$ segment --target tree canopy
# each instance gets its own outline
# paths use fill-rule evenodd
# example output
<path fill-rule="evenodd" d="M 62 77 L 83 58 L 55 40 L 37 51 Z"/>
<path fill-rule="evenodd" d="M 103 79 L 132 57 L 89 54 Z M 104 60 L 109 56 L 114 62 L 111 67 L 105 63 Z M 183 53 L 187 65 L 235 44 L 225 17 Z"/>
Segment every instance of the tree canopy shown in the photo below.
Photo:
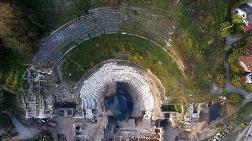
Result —
<path fill-rule="evenodd" d="M 12 49 L 13 50 L 17 51 L 20 53 L 24 53 L 28 54 L 33 52 L 36 46 L 37 39 L 38 35 L 38 31 L 35 26 L 30 19 L 31 17 L 25 13 L 22 9 L 11 4 L 10 3 L 0 2 L 0 38 L 2 41 L 4 46 Z"/>

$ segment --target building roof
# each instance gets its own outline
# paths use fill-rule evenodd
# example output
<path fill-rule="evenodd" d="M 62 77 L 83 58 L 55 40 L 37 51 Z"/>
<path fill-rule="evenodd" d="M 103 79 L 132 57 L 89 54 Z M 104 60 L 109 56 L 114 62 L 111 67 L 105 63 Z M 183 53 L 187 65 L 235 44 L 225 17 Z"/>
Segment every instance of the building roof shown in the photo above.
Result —
<path fill-rule="evenodd" d="M 252 44 L 247 45 L 246 47 L 249 51 L 249 55 L 247 55 L 240 57 L 239 63 L 246 73 L 247 72 L 252 72 Z"/>
<path fill-rule="evenodd" d="M 244 81 L 248 84 L 252 84 L 252 73 L 248 73 L 245 77 L 246 80 Z"/>
<path fill-rule="evenodd" d="M 92 117 L 93 119 L 94 115 L 92 109 L 86 109 L 86 117 L 91 119 Z"/>
<path fill-rule="evenodd" d="M 249 4 L 245 3 L 243 5 L 242 3 L 239 7 L 239 9 L 240 9 L 246 13 L 247 14 L 248 14 L 252 13 L 252 8 Z"/>
<path fill-rule="evenodd" d="M 249 23 L 246 23 L 245 30 L 247 27 L 251 27 L 247 25 L 252 22 L 252 3 L 250 2 L 242 4 L 237 8 L 245 12 L 246 14 L 246 21 Z"/>
<path fill-rule="evenodd" d="M 252 44 L 250 44 L 245 47 L 249 50 L 249 54 L 251 54 L 252 56 Z"/>
<path fill-rule="evenodd" d="M 240 61 L 239 62 L 242 67 L 244 70 L 244 71 L 248 72 L 252 72 L 252 55 L 246 55 L 248 56 L 244 56 L 240 57 Z"/>
<path fill-rule="evenodd" d="M 245 24 L 242 26 L 243 32 L 246 32 L 252 29 L 252 23 L 248 23 L 248 25 Z"/>

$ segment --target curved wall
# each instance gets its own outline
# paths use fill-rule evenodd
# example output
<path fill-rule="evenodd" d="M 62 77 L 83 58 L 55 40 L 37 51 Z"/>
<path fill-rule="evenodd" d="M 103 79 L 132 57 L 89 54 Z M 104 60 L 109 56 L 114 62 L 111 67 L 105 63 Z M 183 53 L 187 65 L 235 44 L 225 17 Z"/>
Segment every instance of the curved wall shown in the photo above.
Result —
<path fill-rule="evenodd" d="M 88 78 L 84 80 L 82 87 L 80 91 L 81 94 L 80 97 L 82 100 L 82 107 L 85 109 L 94 109 L 98 108 L 99 102 L 101 98 L 104 98 L 106 86 L 116 82 L 122 82 L 126 83 L 130 85 L 131 89 L 134 89 L 134 93 L 130 93 L 132 94 L 133 102 L 134 106 L 133 115 L 141 114 L 144 110 L 146 113 L 144 117 L 146 118 L 150 118 L 153 112 L 154 108 L 154 98 L 149 86 L 148 81 L 141 73 L 141 71 L 134 67 L 129 66 L 125 65 L 119 64 L 116 62 L 108 62 L 110 63 L 106 63 L 95 72 Z"/>

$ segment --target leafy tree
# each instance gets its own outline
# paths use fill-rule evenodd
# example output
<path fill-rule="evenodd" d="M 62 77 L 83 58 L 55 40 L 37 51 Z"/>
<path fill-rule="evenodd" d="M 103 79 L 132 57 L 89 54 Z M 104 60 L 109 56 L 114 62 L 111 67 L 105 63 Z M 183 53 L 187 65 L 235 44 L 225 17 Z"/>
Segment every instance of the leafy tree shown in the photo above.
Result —
<path fill-rule="evenodd" d="M 220 29 L 220 36 L 223 38 L 228 37 L 230 34 L 230 28 L 234 25 L 230 25 L 230 23 L 226 22 L 225 22 L 221 24 Z"/>
<path fill-rule="evenodd" d="M 235 74 L 235 75 L 232 76 L 232 78 L 231 83 L 236 86 L 239 87 L 241 87 L 243 82 L 241 77 L 240 76 Z"/>
<path fill-rule="evenodd" d="M 0 30 L 0 40 L 1 38 L 4 45 L 4 46 L 12 49 L 24 54 L 24 53 L 28 54 L 34 51 L 36 45 L 36 41 L 38 38 L 38 32 L 33 23 L 29 20 L 29 16 L 30 14 L 25 13 L 22 9 L 15 6 L 15 5 L 3 2 L 0 2 Z"/>
<path fill-rule="evenodd" d="M 248 49 L 244 47 L 242 48 L 233 48 L 232 52 L 228 57 L 228 62 L 230 65 L 231 73 L 236 74 L 234 73 L 239 73 L 240 71 L 240 69 L 237 65 L 239 64 L 237 63 L 240 57 L 247 54 L 248 53 Z"/>
<path fill-rule="evenodd" d="M 230 104 L 235 106 L 241 103 L 243 99 L 242 96 L 236 93 L 231 93 L 227 95 L 227 99 Z"/>
<path fill-rule="evenodd" d="M 240 16 L 233 14 L 232 17 L 232 22 L 235 24 L 242 24 L 243 22 L 243 18 Z"/>
<path fill-rule="evenodd" d="M 241 67 L 236 64 L 230 64 L 230 69 L 232 74 L 239 74 L 241 71 L 242 70 Z"/>
<path fill-rule="evenodd" d="M 247 84 L 243 86 L 246 91 L 251 92 L 252 92 L 252 85 L 248 84 Z"/>
<path fill-rule="evenodd" d="M 221 85 L 223 86 L 225 81 L 225 78 L 223 73 L 218 73 L 216 77 L 216 82 Z"/>
<path fill-rule="evenodd" d="M 25 60 L 24 56 L 22 55 L 20 55 L 16 52 L 2 45 L 2 42 L 0 41 L 0 81 L 0 87 L 2 87 L 4 88 L 12 91 L 22 88 L 21 77 L 22 79 L 22 74 L 24 73 L 25 67 L 23 64 Z"/>
<path fill-rule="evenodd" d="M 223 107 L 221 111 L 223 112 L 220 112 L 224 115 L 222 116 L 226 116 L 234 114 L 234 113 L 238 107 L 237 106 L 243 101 L 243 97 L 240 95 L 236 93 L 228 93 L 226 94 L 227 100 L 227 101 Z"/>
<path fill-rule="evenodd" d="M 203 79 L 206 83 L 210 83 L 212 80 L 212 74 L 211 76 L 210 72 L 207 72 L 203 74 Z"/>

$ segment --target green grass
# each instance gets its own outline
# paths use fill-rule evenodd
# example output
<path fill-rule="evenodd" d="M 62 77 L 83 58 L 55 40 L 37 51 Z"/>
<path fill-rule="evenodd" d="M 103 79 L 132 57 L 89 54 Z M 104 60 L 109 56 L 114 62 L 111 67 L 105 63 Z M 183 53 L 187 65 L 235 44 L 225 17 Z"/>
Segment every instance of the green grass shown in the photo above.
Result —
<path fill-rule="evenodd" d="M 228 62 L 230 66 L 231 80 L 231 82 L 235 82 L 233 84 L 239 87 L 242 87 L 248 91 L 251 92 L 252 88 L 250 86 L 246 86 L 244 79 L 243 81 L 244 73 L 244 72 L 242 68 L 239 64 L 238 62 L 241 56 L 247 55 L 249 52 L 250 51 L 246 48 L 246 44 L 247 45 L 252 43 L 252 31 L 247 31 L 249 32 L 244 33 L 242 39 L 235 43 L 228 49 L 227 54 Z"/>
<path fill-rule="evenodd" d="M 47 33 L 52 31 L 53 30 L 69 21 L 79 17 L 84 14 L 89 9 L 91 4 L 89 0 L 88 1 L 78 0 L 65 1 L 59 0 L 11 0 L 12 3 L 14 3 L 19 6 L 25 8 L 26 12 L 27 11 L 33 15 L 33 19 L 31 20 L 35 21 L 38 24 L 43 26 L 44 27 L 40 30 L 43 31 Z"/>
<path fill-rule="evenodd" d="M 251 111 L 252 107 L 252 102 L 247 103 L 244 107 L 243 107 L 239 110 L 239 114 L 243 114 L 244 116 L 244 120 L 248 122 L 251 120 L 252 110 Z"/>
<path fill-rule="evenodd" d="M 6 48 L 0 44 L 0 61 L 1 59 L 0 66 L 0 88 L 2 87 L 7 90 L 14 91 L 19 90 L 23 88 L 22 81 L 22 76 L 25 71 L 26 67 L 24 64 L 27 60 L 27 57 L 23 55 L 18 54 L 18 53 L 13 51 L 13 50 Z"/>
<path fill-rule="evenodd" d="M 217 76 L 223 75 L 223 66 L 222 62 L 224 51 L 223 42 L 219 35 L 219 28 L 221 23 L 225 21 L 225 17 L 228 6 L 227 1 L 221 0 L 206 1 L 198 0 L 182 0 L 179 7 L 177 11 L 178 21 L 177 28 L 177 32 L 174 37 L 173 40 L 176 46 L 176 50 L 183 56 L 187 69 L 186 71 L 191 80 L 192 87 L 196 87 L 206 92 L 203 93 L 209 93 L 209 85 L 215 80 Z"/>
<path fill-rule="evenodd" d="M 246 91 L 251 92 L 252 92 L 252 85 L 250 84 L 244 84 L 243 87 Z"/>
<path fill-rule="evenodd" d="M 73 82 L 77 82 L 85 72 L 86 72 L 92 67 L 101 62 L 105 60 L 114 58 L 117 59 L 123 59 L 128 60 L 135 63 L 139 65 L 145 69 L 149 68 L 161 81 L 164 87 L 166 88 L 167 94 L 178 95 L 184 94 L 185 88 L 185 81 L 181 72 L 178 68 L 176 63 L 172 59 L 162 48 L 151 42 L 145 39 L 139 37 L 128 35 L 122 35 L 113 34 L 109 35 L 105 35 L 100 37 L 93 38 L 81 44 L 74 49 L 67 57 L 63 62 L 62 66 L 64 77 L 67 81 Z M 70 72 L 72 74 L 69 76 Z"/>
<path fill-rule="evenodd" d="M 168 112 L 168 111 L 177 112 L 181 113 L 182 111 L 182 106 L 177 104 L 173 104 L 175 105 L 162 105 L 161 108 L 162 110 Z"/>

